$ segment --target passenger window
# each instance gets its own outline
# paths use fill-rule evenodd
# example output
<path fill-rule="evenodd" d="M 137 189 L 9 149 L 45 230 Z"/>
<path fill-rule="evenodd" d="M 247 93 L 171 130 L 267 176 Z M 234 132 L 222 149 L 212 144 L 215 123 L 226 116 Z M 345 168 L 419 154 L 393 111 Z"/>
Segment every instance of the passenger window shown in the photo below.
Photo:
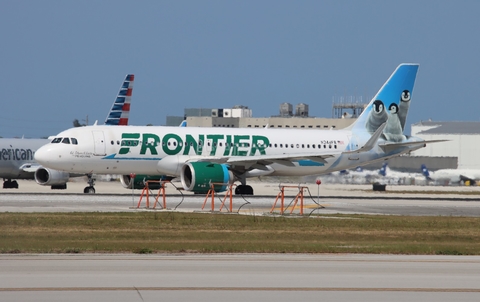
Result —
<path fill-rule="evenodd" d="M 68 138 L 64 138 L 62 141 L 62 143 L 66 144 L 70 144 L 70 139 Z"/>

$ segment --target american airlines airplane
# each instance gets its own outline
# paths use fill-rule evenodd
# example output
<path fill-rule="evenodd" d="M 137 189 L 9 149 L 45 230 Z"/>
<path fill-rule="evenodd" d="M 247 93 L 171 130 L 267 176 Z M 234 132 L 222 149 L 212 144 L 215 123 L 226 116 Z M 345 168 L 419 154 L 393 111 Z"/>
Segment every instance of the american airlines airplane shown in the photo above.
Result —
<path fill-rule="evenodd" d="M 121 174 L 123 183 L 129 183 L 131 174 L 153 177 L 180 177 L 183 189 L 204 194 L 213 186 L 216 191 L 225 191 L 230 184 L 238 180 L 241 184 L 234 189 L 236 194 L 253 195 L 253 189 L 245 183 L 248 178 L 262 176 L 298 176 L 322 174 L 353 168 L 397 156 L 424 147 L 427 142 L 420 138 L 406 136 L 403 131 L 419 64 L 400 64 L 352 126 L 341 130 L 217 128 L 149 126 L 133 126 L 121 127 L 97 125 L 70 129 L 61 132 L 48 144 L 40 148 L 35 154 L 35 159 L 45 167 L 71 173 Z"/>
<path fill-rule="evenodd" d="M 49 143 L 51 139 L 32 139 L 0 138 L 0 177 L 4 178 L 3 188 L 18 188 L 18 183 L 15 179 L 35 179 L 38 184 L 45 186 L 51 186 L 52 189 L 66 189 L 69 177 L 79 176 L 83 176 L 85 173 L 72 173 L 48 168 L 43 166 L 34 160 L 34 153 L 42 146 Z M 118 94 L 106 119 L 105 125 L 127 125 L 129 115 L 131 98 L 134 80 L 134 74 L 128 74 L 123 82 Z M 94 183 L 90 174 L 89 177 L 89 182 Z"/>

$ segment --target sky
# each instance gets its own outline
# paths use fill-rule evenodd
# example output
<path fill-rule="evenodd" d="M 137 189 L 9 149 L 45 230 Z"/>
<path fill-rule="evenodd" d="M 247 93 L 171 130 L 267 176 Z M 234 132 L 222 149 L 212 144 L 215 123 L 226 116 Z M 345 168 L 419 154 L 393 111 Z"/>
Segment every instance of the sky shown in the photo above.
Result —
<path fill-rule="evenodd" d="M 74 118 L 92 124 L 97 120 L 102 125 L 127 72 L 135 74 L 135 79 L 129 123 L 133 125 L 165 125 L 167 116 L 183 116 L 184 108 L 230 108 L 236 105 L 248 106 L 256 117 L 278 116 L 281 103 L 308 103 L 310 116 L 332 118 L 332 100 L 350 96 L 368 101 L 377 91 L 400 63 L 420 63 L 407 122 L 408 132 L 411 124 L 430 119 L 434 121 L 478 121 L 480 116 L 480 1 L 409 0 L 399 1 L 341 0 L 289 1 L 245 0 L 241 1 L 215 0 L 136 1 L 0 0 L 2 8 L 0 12 L 0 82 L 2 93 L 0 116 L 0 137 L 47 137 L 72 127 Z"/>

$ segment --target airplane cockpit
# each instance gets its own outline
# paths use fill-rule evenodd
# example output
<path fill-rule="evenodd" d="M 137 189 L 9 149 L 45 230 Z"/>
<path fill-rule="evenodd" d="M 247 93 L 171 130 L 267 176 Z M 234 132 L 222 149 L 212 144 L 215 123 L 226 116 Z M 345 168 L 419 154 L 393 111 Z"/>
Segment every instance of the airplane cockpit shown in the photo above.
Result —
<path fill-rule="evenodd" d="M 60 137 L 56 137 L 50 142 L 53 144 L 59 143 L 68 144 L 78 145 L 78 142 L 76 138 Z"/>

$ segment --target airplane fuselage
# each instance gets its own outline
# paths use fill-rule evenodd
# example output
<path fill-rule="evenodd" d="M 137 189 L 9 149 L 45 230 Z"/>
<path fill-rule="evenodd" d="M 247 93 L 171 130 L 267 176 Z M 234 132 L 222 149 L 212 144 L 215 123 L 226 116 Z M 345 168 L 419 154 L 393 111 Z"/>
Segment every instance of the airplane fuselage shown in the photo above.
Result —
<path fill-rule="evenodd" d="M 377 149 L 365 154 L 341 155 L 345 151 L 357 148 L 362 141 L 357 138 L 353 141 L 351 131 L 337 130 L 271 129 L 231 129 L 219 128 L 126 126 L 121 128 L 104 126 L 89 126 L 91 127 L 72 128 L 57 135 L 60 141 L 64 138 L 75 138 L 79 144 L 52 143 L 46 146 L 44 155 L 48 153 L 48 160 L 42 155 L 42 163 L 52 168 L 68 172 L 85 173 L 98 173 L 129 174 L 133 172 L 149 175 L 179 175 L 181 167 L 188 161 L 209 161 L 222 163 L 222 158 L 228 158 L 229 165 L 234 165 L 235 161 L 261 160 L 265 158 L 267 169 L 249 172 L 253 175 L 306 175 L 324 173 L 356 167 L 360 161 L 374 161 L 380 158 Z M 322 162 L 308 159 L 311 155 L 330 155 Z M 289 164 L 282 163 L 281 157 L 288 158 L 289 154 L 298 159 Z"/>
<path fill-rule="evenodd" d="M 37 150 L 42 146 L 51 142 L 47 139 L 10 139 L 2 138 L 0 141 L 0 177 L 6 179 L 34 179 L 34 173 L 25 171 L 22 167 L 27 164 L 35 164 L 34 155 Z"/>

